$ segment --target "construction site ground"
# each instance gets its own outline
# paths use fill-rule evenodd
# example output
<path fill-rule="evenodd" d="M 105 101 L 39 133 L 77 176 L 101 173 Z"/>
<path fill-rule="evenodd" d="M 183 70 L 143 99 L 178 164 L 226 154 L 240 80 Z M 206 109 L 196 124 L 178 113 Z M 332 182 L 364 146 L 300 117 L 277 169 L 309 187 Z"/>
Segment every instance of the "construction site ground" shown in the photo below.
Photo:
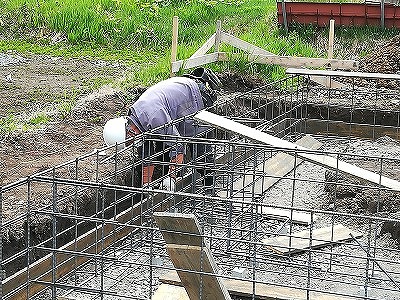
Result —
<path fill-rule="evenodd" d="M 90 59 L 69 59 L 39 55 L 22 55 L 11 52 L 0 54 L 0 98 L 2 102 L 0 109 L 0 116 L 3 118 L 10 115 L 30 117 L 39 111 L 45 111 L 54 116 L 50 122 L 38 129 L 23 131 L 19 130 L 0 134 L 0 185 L 6 185 L 28 176 L 102 147 L 102 127 L 109 118 L 125 113 L 130 104 L 144 91 L 145 87 L 137 86 L 124 91 L 118 90 L 107 84 L 94 91 L 89 89 L 93 82 L 104 82 L 123 77 L 131 68 L 118 62 L 109 62 Z M 396 73 L 400 71 L 400 55 L 398 49 L 400 45 L 400 35 L 390 40 L 379 43 L 371 54 L 360 59 L 360 71 L 369 72 Z M 249 76 L 230 73 L 219 74 L 225 88 L 219 93 L 225 97 L 233 97 L 238 93 L 250 90 L 263 84 L 261 80 Z M 72 101 L 77 104 L 64 117 L 60 117 L 58 105 L 64 102 Z M 3 203 L 3 213 L 5 217 L 14 215 L 18 209 L 18 203 Z M 387 103 L 383 102 L 386 108 L 397 107 L 398 103 Z M 391 82 L 389 88 L 398 88 L 398 82 Z M 323 99 L 317 95 L 316 99 Z"/>

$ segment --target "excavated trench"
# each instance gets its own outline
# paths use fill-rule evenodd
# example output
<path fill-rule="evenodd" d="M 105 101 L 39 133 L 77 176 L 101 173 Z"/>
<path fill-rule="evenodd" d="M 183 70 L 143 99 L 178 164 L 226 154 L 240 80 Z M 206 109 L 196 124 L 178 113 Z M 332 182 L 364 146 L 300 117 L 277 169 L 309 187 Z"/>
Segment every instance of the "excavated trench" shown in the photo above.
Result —
<path fill-rule="evenodd" d="M 381 136 L 389 136 L 399 141 L 399 111 L 364 109 L 354 109 L 309 103 L 305 106 L 300 106 L 289 115 L 285 115 L 272 127 L 272 131 L 279 132 L 283 129 L 293 126 L 303 132 L 310 134 L 325 134 L 341 136 L 355 136 L 360 138 L 375 139 Z M 27 249 L 27 236 L 29 236 L 31 245 L 36 245 L 43 241 L 43 247 L 53 247 L 52 236 L 54 221 L 56 221 L 56 232 L 64 232 L 57 237 L 56 246 L 60 247 L 74 240 L 77 231 L 78 235 L 83 234 L 94 227 L 93 222 L 81 222 L 77 227 L 74 220 L 59 216 L 51 218 L 46 218 L 34 225 L 27 226 L 27 221 L 23 223 L 24 238 L 3 240 L 3 260 L 9 258 L 17 252 L 22 252 Z M 128 199 L 115 206 L 111 205 L 115 198 L 120 199 L 125 195 L 122 191 L 104 190 L 102 196 L 90 191 L 81 195 L 80 204 L 77 215 L 94 216 L 98 213 L 97 208 L 103 205 L 108 208 L 100 218 L 111 218 L 141 200 L 139 194 L 134 200 Z M 14 260 L 3 266 L 7 277 L 27 266 L 28 259 L 25 253 L 20 259 Z M 265 109 L 258 109 L 258 117 L 268 120 L 282 113 L 282 101 L 273 106 L 269 106 Z M 134 182 L 134 186 L 139 186 L 139 180 L 141 172 L 140 168 L 136 168 L 133 181 L 131 172 L 127 172 L 119 178 L 117 184 L 129 186 Z M 48 251 L 37 249 L 31 249 L 29 261 L 33 262 L 48 254 Z M 308 116 L 300 120 L 298 116 Z M 252 108 L 254 103 L 250 101 Z"/>

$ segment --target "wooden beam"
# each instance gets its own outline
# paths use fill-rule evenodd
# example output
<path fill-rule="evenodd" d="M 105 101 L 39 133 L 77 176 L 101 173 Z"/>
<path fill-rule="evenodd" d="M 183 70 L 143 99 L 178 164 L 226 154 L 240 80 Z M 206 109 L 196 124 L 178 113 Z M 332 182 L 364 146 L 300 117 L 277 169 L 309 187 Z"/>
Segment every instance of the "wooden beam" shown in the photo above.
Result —
<path fill-rule="evenodd" d="M 196 218 L 193 214 L 172 213 L 166 212 L 155 212 L 153 216 L 161 232 L 164 239 L 167 244 L 175 244 L 197 246 L 202 246 L 202 239 L 200 231 L 200 227 Z"/>
<path fill-rule="evenodd" d="M 328 44 L 328 53 L 327 55 L 328 59 L 332 59 L 333 57 L 333 53 L 334 35 L 334 27 L 335 21 L 336 20 L 332 19 L 330 21 L 329 35 Z"/>
<path fill-rule="evenodd" d="M 293 155 L 295 150 L 310 150 L 306 148 L 273 136 L 242 124 L 210 112 L 203 110 L 195 115 L 195 119 L 222 129 L 234 132 L 250 139 L 279 148 Z M 332 156 L 320 154 L 312 154 L 299 151 L 295 153 L 303 159 L 331 169 L 337 169 L 343 172 L 357 177 L 370 182 L 396 191 L 400 191 L 400 182 L 356 166 L 352 164 L 339 160 Z"/>
<path fill-rule="evenodd" d="M 280 236 L 272 238 L 263 239 L 262 242 L 271 250 L 282 255 L 304 252 L 311 248 L 312 249 L 318 249 L 330 245 L 351 240 L 350 232 L 356 238 L 362 237 L 362 234 L 356 231 L 351 230 L 340 224 L 337 225 L 316 229 L 310 229 L 295 233 L 290 236 Z"/>
<path fill-rule="evenodd" d="M 194 58 L 196 57 L 205 55 L 215 44 L 216 33 L 214 33 L 197 51 L 189 58 Z"/>
<path fill-rule="evenodd" d="M 154 300 L 167 300 L 165 299 L 172 300 L 190 300 L 188 295 L 186 292 L 185 288 L 179 286 L 167 284 L 161 284 L 153 295 L 151 299 Z"/>
<path fill-rule="evenodd" d="M 275 286 L 271 284 L 257 283 L 253 286 L 253 282 L 234 279 L 229 279 L 223 278 L 222 280 L 231 295 L 248 298 L 252 298 L 254 290 L 255 299 L 272 300 L 305 300 L 309 299 L 316 300 L 350 300 L 354 298 L 324 293 L 325 292 L 319 292 L 311 291 L 308 298 L 307 291 L 294 288 Z M 160 282 L 170 285 L 183 286 L 176 271 L 172 271 L 159 277 Z"/>
<path fill-rule="evenodd" d="M 172 65 L 176 60 L 177 56 L 177 52 L 178 36 L 178 18 L 179 17 L 175 16 L 173 18 L 173 28 L 172 37 L 171 56 L 171 72 L 170 77 L 174 76 L 174 73 Z"/>
<path fill-rule="evenodd" d="M 173 63 L 172 64 L 172 72 L 176 72 L 180 70 L 181 68 L 186 69 L 187 69 L 199 66 L 218 61 L 218 53 L 210 53 L 212 54 L 207 54 L 200 56 L 198 56 L 184 60 L 180 60 Z"/>
<path fill-rule="evenodd" d="M 344 88 L 346 85 L 331 78 L 326 76 L 320 76 L 310 75 L 309 78 L 310 80 L 326 87 L 327 88 L 332 89 L 330 88 L 339 89 Z"/>
<path fill-rule="evenodd" d="M 291 67 L 297 68 L 300 67 L 313 67 L 318 68 L 322 67 L 324 68 L 341 69 L 354 70 L 358 69 L 358 62 L 354 60 L 325 59 L 323 58 L 296 57 L 288 56 L 268 55 L 256 54 L 258 55 L 248 54 L 248 60 L 252 62 L 264 64 L 272 64 L 281 66 L 286 68 Z M 227 53 L 221 52 L 219 58 L 221 61 L 225 61 L 229 60 Z M 233 57 L 238 55 L 232 55 Z"/>
<path fill-rule="evenodd" d="M 234 36 L 224 32 L 221 32 L 221 41 L 226 43 L 232 46 L 247 52 L 251 54 L 258 55 L 258 54 L 265 55 L 276 55 L 266 50 L 249 43 L 238 38 Z"/>
<path fill-rule="evenodd" d="M 182 283 L 185 288 L 188 295 L 191 300 L 201 299 L 208 300 L 229 300 L 231 299 L 227 290 L 222 282 L 221 278 L 215 275 L 219 273 L 210 252 L 207 247 L 183 245 L 167 244 L 167 250 L 170 258 L 175 268 L 183 269 L 188 271 L 177 270 L 177 272 Z M 202 272 L 212 274 L 208 275 L 202 274 Z"/>
<path fill-rule="evenodd" d="M 336 71 L 324 70 L 316 70 L 296 68 L 288 68 L 286 71 L 287 74 L 292 74 L 305 75 L 312 76 L 310 75 L 322 76 L 345 77 L 356 77 L 374 79 L 400 80 L 400 75 L 398 74 L 375 73 L 357 72 Z"/>

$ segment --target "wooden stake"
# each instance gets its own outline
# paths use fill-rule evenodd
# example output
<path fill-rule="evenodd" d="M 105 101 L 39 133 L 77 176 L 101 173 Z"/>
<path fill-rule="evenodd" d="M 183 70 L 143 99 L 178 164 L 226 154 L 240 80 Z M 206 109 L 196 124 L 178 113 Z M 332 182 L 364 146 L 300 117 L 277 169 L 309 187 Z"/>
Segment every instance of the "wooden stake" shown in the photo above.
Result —
<path fill-rule="evenodd" d="M 334 28 L 335 20 L 331 18 L 330 23 L 329 35 L 328 48 L 328 59 L 332 59 L 333 57 L 333 52 L 334 34 Z M 328 88 L 332 88 L 331 82 L 331 78 L 330 77 L 326 77 L 326 85 Z"/>
<path fill-rule="evenodd" d="M 328 59 L 332 59 L 333 57 L 333 52 L 334 34 L 334 28 L 335 20 L 333 19 L 331 19 L 330 22 L 329 38 L 328 51 Z"/>
<path fill-rule="evenodd" d="M 222 24 L 221 20 L 218 20 L 216 24 L 216 32 L 214 48 L 214 52 L 219 52 L 219 48 L 221 41 L 221 30 Z"/>
<path fill-rule="evenodd" d="M 176 61 L 177 56 L 177 52 L 178 34 L 178 18 L 179 17 L 175 16 L 173 18 L 173 27 L 172 38 L 171 57 L 171 69 L 170 76 L 172 77 L 175 75 L 172 70 L 172 63 Z"/>

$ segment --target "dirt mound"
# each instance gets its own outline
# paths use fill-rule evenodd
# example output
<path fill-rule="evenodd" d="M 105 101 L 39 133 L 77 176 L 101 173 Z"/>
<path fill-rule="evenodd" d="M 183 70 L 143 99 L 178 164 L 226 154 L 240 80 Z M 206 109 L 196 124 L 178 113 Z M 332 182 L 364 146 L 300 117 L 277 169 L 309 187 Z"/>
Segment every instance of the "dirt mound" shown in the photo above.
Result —
<path fill-rule="evenodd" d="M 372 53 L 363 58 L 360 62 L 360 71 L 365 72 L 390 73 L 395 74 L 400 71 L 400 35 L 399 35 L 386 42 L 379 44 L 378 43 Z"/>

